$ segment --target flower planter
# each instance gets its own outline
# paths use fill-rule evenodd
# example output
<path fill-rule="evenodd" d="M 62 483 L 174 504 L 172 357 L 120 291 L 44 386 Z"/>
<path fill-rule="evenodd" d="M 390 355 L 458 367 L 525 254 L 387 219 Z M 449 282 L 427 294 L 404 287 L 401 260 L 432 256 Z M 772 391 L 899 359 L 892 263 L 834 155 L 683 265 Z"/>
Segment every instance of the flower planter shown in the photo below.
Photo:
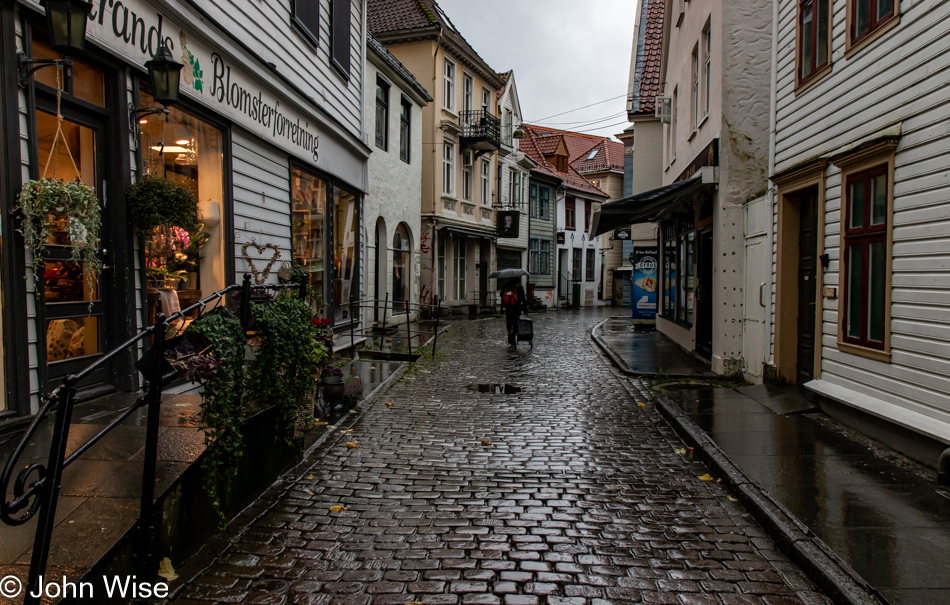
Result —
<path fill-rule="evenodd" d="M 320 384 L 323 386 L 342 385 L 344 381 L 344 376 L 340 375 L 341 376 L 323 376 L 320 380 Z"/>

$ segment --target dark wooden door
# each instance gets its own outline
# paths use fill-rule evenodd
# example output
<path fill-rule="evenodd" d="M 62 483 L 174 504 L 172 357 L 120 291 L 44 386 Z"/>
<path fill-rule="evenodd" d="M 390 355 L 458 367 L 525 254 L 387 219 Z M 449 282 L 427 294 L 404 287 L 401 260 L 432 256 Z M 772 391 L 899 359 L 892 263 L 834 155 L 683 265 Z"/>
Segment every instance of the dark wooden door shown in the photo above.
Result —
<path fill-rule="evenodd" d="M 698 284 L 696 291 L 697 317 L 696 351 L 705 358 L 710 358 L 712 353 L 713 318 L 713 242 L 712 231 L 707 230 L 699 233 Z"/>
<path fill-rule="evenodd" d="M 811 195 L 802 197 L 799 238 L 798 305 L 798 315 L 797 326 L 798 336 L 797 359 L 797 383 L 802 384 L 813 379 L 814 372 L 817 272 L 817 226 L 816 201 Z"/>

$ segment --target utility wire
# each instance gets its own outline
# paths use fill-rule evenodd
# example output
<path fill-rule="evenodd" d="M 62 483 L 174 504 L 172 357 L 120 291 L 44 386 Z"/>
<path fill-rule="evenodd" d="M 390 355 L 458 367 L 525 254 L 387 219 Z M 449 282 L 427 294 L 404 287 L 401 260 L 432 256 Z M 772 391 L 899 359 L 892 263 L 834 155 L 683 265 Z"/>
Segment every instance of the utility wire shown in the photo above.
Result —
<path fill-rule="evenodd" d="M 542 126 L 546 124 L 551 125 L 573 125 L 580 124 L 593 123 L 599 121 L 604 121 L 617 118 L 623 115 L 627 115 L 625 111 L 623 112 L 615 113 L 608 116 L 602 118 L 598 118 L 591 120 L 583 120 L 567 122 L 545 122 L 536 125 Z"/>
<path fill-rule="evenodd" d="M 624 94 L 615 97 L 580 107 L 556 114 L 537 120 L 528 120 L 527 123 L 542 122 L 551 118 L 556 117 L 598 105 L 622 98 L 626 98 L 628 94 Z"/>
<path fill-rule="evenodd" d="M 628 125 L 630 123 L 626 121 L 619 122 L 615 124 L 608 125 L 596 128 L 589 130 L 574 131 L 582 134 L 584 133 L 588 133 L 613 127 L 614 126 L 624 125 Z"/>
<path fill-rule="evenodd" d="M 582 129 L 600 124 L 608 121 L 615 120 L 621 117 L 626 117 L 626 112 L 625 112 L 588 122 L 578 123 L 568 131 L 577 131 L 577 129 Z M 537 126 L 546 127 L 543 125 L 539 125 Z"/>

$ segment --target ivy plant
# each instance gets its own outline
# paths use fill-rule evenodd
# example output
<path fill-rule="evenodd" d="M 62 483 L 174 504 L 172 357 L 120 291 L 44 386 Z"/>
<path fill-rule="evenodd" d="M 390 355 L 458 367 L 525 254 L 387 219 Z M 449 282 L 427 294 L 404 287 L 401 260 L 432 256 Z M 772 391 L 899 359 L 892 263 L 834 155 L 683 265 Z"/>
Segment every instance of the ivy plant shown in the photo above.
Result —
<path fill-rule="evenodd" d="M 202 422 L 205 428 L 205 440 L 206 450 L 203 466 L 209 478 L 205 485 L 222 526 L 225 522 L 221 499 L 222 489 L 226 492 L 237 471 L 238 464 L 243 454 L 244 445 L 242 429 L 248 408 L 247 379 L 245 360 L 245 335 L 239 320 L 230 315 L 210 313 L 202 316 L 190 325 L 189 330 L 201 335 L 210 341 L 209 354 L 219 363 L 204 376 L 202 396 Z"/>
<path fill-rule="evenodd" d="M 291 426 L 301 410 L 309 409 L 314 400 L 316 385 L 321 370 L 330 355 L 324 339 L 320 338 L 320 327 L 315 323 L 311 307 L 291 293 L 284 293 L 271 303 L 252 305 L 256 332 L 260 339 L 260 346 L 256 353 L 256 362 L 251 374 L 251 390 L 263 403 L 272 403 L 280 407 L 282 420 L 287 428 Z"/>
<path fill-rule="evenodd" d="M 101 271 L 101 262 L 98 256 L 100 245 L 101 212 L 95 189 L 76 180 L 67 183 L 60 179 L 41 179 L 25 182 L 17 201 L 17 208 L 21 218 L 20 229 L 27 247 L 33 255 L 33 276 L 37 297 L 43 290 L 41 277 L 50 241 L 56 239 L 57 234 L 64 231 L 68 236 L 72 262 L 83 264 L 86 289 L 93 289 Z"/>

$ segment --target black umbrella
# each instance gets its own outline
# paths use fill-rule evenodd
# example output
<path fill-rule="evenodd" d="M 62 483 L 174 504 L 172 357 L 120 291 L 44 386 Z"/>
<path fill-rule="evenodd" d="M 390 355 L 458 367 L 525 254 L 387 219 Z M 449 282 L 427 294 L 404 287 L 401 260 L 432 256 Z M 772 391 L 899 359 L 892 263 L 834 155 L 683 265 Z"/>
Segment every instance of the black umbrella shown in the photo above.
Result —
<path fill-rule="evenodd" d="M 505 279 L 510 278 L 517 277 L 530 276 L 529 272 L 523 269 L 517 268 L 510 268 L 496 271 L 490 274 L 489 278 Z"/>

